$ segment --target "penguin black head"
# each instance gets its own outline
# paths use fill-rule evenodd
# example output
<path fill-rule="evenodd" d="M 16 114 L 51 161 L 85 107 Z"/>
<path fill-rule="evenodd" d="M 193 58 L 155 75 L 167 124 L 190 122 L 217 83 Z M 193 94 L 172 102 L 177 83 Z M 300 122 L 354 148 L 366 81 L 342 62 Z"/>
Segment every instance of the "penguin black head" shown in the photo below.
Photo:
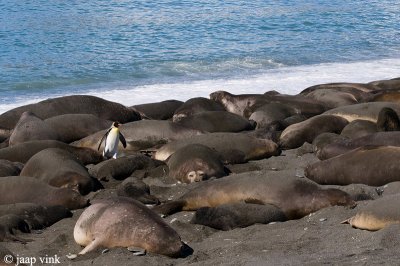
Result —
<path fill-rule="evenodd" d="M 118 128 L 120 124 L 119 122 L 113 122 L 113 125 L 111 126 L 116 127 Z"/>

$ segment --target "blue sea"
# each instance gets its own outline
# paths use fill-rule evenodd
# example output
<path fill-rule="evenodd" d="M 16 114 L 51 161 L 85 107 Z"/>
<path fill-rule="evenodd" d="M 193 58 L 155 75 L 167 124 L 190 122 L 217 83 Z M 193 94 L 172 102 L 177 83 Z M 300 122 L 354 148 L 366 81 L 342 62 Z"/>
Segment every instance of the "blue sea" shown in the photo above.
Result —
<path fill-rule="evenodd" d="M 311 85 L 330 82 L 368 82 L 374 80 L 400 77 L 400 3 L 396 1 L 374 0 L 330 1 L 326 0 L 244 1 L 239 0 L 229 1 L 204 0 L 192 1 L 171 1 L 63 0 L 0 0 L 0 113 L 21 105 L 57 96 L 75 94 L 91 94 L 128 105 L 171 99 L 185 100 L 191 97 L 202 96 L 207 97 L 211 91 L 226 90 L 236 93 L 260 93 L 269 90 L 276 90 L 282 93 L 294 94 Z"/>

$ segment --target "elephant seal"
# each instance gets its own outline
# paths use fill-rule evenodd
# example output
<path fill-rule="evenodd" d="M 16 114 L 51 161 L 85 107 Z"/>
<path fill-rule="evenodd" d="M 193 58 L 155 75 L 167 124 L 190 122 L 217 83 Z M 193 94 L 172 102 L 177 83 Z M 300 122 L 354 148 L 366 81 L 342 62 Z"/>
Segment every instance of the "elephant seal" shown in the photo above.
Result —
<path fill-rule="evenodd" d="M 385 107 L 393 109 L 396 113 L 400 113 L 400 104 L 388 102 L 370 102 L 368 103 L 363 103 L 355 104 L 347 106 L 343 106 L 329 110 L 323 113 L 324 114 L 335 115 L 344 118 L 350 122 L 354 120 L 359 119 L 371 121 L 376 123 L 378 119 L 380 111 Z"/>
<path fill-rule="evenodd" d="M 183 102 L 182 101 L 174 100 L 165 100 L 167 101 L 162 101 L 160 102 L 143 104 L 132 106 L 133 109 L 140 114 L 142 119 L 161 120 L 168 120 L 172 118 L 176 110 L 182 106 Z"/>
<path fill-rule="evenodd" d="M 122 180 L 132 175 L 137 170 L 154 168 L 164 163 L 152 159 L 147 156 L 140 154 L 134 154 L 132 155 L 120 157 L 114 160 L 110 160 L 104 161 L 96 165 L 89 168 L 89 172 L 91 175 L 99 180 L 108 180 L 112 178 L 118 180 Z"/>
<path fill-rule="evenodd" d="M 122 152 L 129 153 L 135 152 L 153 147 L 157 145 L 164 144 L 172 140 L 187 138 L 191 136 L 202 134 L 201 131 L 184 127 L 170 121 L 148 120 L 139 121 L 123 124 L 119 126 L 120 131 L 124 134 L 126 140 L 127 146 Z M 82 139 L 71 143 L 73 146 L 90 148 L 94 150 L 98 150 L 99 141 L 104 134 L 104 131 L 100 131 Z M 124 148 L 120 142 L 119 149 L 121 150 Z M 100 149 L 104 149 L 104 145 L 101 145 Z"/>
<path fill-rule="evenodd" d="M 320 84 L 309 87 L 300 92 L 301 95 L 306 95 L 314 91 L 319 90 L 323 90 L 327 89 L 341 91 L 352 93 L 360 92 L 363 93 L 368 93 L 376 89 L 376 86 L 372 85 L 373 84 L 355 83 L 329 83 L 325 84 Z"/>
<path fill-rule="evenodd" d="M 24 112 L 21 116 L 14 129 L 9 139 L 9 146 L 11 146 L 28 141 L 37 140 L 58 140 L 58 136 L 57 132 L 53 130 L 53 128 L 48 125 L 41 119 L 31 112 Z"/>
<path fill-rule="evenodd" d="M 72 217 L 72 213 L 65 207 L 60 205 L 52 206 L 43 206 L 33 203 L 14 203 L 12 204 L 0 205 L 0 216 L 8 214 L 12 214 L 21 217 L 29 225 L 29 229 L 36 230 L 43 229 L 50 226 L 64 218 Z"/>
<path fill-rule="evenodd" d="M 382 108 L 378 115 L 377 124 L 377 130 L 380 131 L 400 131 L 400 121 L 399 117 L 395 111 L 391 108 L 385 107 L 383 108 Z"/>
<path fill-rule="evenodd" d="M 393 78 L 395 79 L 383 80 L 379 80 L 368 83 L 368 85 L 372 86 L 376 89 L 374 90 L 400 90 L 400 79 L 398 78 Z"/>
<path fill-rule="evenodd" d="M 31 141 L 18 144 L 13 146 L 0 149 L 0 159 L 10 160 L 9 161 L 25 163 L 34 155 L 42 150 L 49 148 L 58 148 L 66 150 L 70 152 L 85 165 L 87 164 L 98 163 L 102 161 L 103 159 L 102 155 L 94 150 L 86 148 L 75 147 L 58 141 L 52 140 L 42 140 L 38 141 Z"/>
<path fill-rule="evenodd" d="M 305 142 L 312 143 L 315 138 L 320 134 L 328 132 L 335 133 L 340 133 L 342 130 L 348 123 L 346 119 L 332 115 L 317 115 L 302 122 L 290 125 L 284 130 L 280 136 L 280 141 L 279 139 L 280 146 L 284 149 L 290 149 L 297 148 L 304 144 Z"/>
<path fill-rule="evenodd" d="M 152 208 L 161 214 L 168 215 L 180 211 L 192 211 L 204 207 L 215 207 L 223 204 L 239 202 L 243 202 L 262 204 L 270 204 L 280 208 L 288 219 L 297 219 L 323 208 L 336 205 L 354 206 L 355 202 L 350 197 L 347 193 L 337 189 L 323 189 L 316 184 L 303 178 L 299 178 L 289 175 L 282 175 L 280 170 L 279 173 L 271 173 L 253 172 L 228 176 L 219 179 L 204 181 L 178 199 Z"/>
<path fill-rule="evenodd" d="M 7 161 L 9 160 L 0 159 L 0 177 L 7 176 L 15 176 L 19 175 L 24 165 L 22 163 Z"/>
<path fill-rule="evenodd" d="M 355 94 L 360 94 L 360 92 L 354 93 L 348 91 L 329 89 L 319 89 L 310 92 L 304 95 L 308 98 L 310 98 L 323 103 L 328 109 L 359 103 L 359 101 L 362 100 L 357 98 Z"/>
<path fill-rule="evenodd" d="M 58 140 L 66 143 L 70 143 L 102 130 L 107 129 L 112 123 L 112 121 L 100 118 L 95 115 L 91 114 L 65 114 L 51 117 L 44 120 L 44 122 L 56 132 L 58 137 Z"/>
<path fill-rule="evenodd" d="M 0 125 L 6 129 L 13 129 L 17 122 L 23 112 L 28 111 L 32 112 L 41 119 L 46 119 L 54 116 L 66 114 L 92 114 L 103 119 L 113 121 L 118 121 L 121 123 L 125 123 L 138 120 L 140 119 L 140 115 L 132 109 L 117 103 L 105 100 L 94 96 L 84 95 L 72 95 L 49 99 L 40 102 L 19 107 L 8 111 L 0 115 Z"/>
<path fill-rule="evenodd" d="M 191 223 L 205 225 L 216 229 L 225 231 L 234 229 L 235 228 L 243 228 L 258 223 L 263 224 L 267 224 L 271 222 L 282 221 L 286 221 L 287 219 L 284 213 L 278 208 L 269 204 L 262 205 L 258 204 L 242 203 L 231 203 L 217 206 L 218 207 L 206 207 L 200 208 L 196 211 L 194 216 L 191 221 Z"/>
<path fill-rule="evenodd" d="M 340 135 L 346 138 L 353 139 L 354 139 L 368 135 L 377 132 L 377 127 L 376 123 L 372 122 L 372 121 L 356 119 L 357 120 L 354 120 L 344 127 Z"/>
<path fill-rule="evenodd" d="M 177 257 L 181 256 L 184 245 L 178 233 L 173 229 L 159 216 L 140 202 L 127 198 L 120 197 L 117 198 L 95 202 L 84 211 L 78 219 L 74 228 L 74 238 L 77 244 L 86 247 L 78 254 L 84 254 L 100 247 L 108 248 L 117 247 L 138 247 L 144 249 L 149 252 L 173 257 Z"/>
<path fill-rule="evenodd" d="M 196 129 L 201 131 L 210 132 L 237 132 L 254 129 L 256 125 L 255 121 L 250 121 L 236 114 L 225 111 L 207 111 L 182 118 L 176 123 L 185 127 Z"/>
<path fill-rule="evenodd" d="M 195 97 L 197 98 L 192 98 L 188 100 L 184 103 L 174 112 L 173 119 L 174 122 L 178 122 L 180 120 L 185 117 L 192 116 L 192 115 L 207 111 L 225 111 L 224 107 L 221 104 L 206 98 L 200 97 Z"/>
<path fill-rule="evenodd" d="M 82 208 L 88 205 L 88 201 L 75 191 L 67 188 L 56 188 L 32 177 L 16 176 L 12 176 L 8 177 L 2 177 L 0 180 L 0 193 L 2 196 L 0 199 L 0 204 L 25 203 L 34 203 L 45 206 L 52 206 L 59 205 L 64 206 L 70 210 Z"/>
<path fill-rule="evenodd" d="M 119 185 L 118 186 L 116 192 L 118 196 L 122 197 L 126 197 L 134 199 L 144 204 L 159 204 L 160 202 L 156 197 L 150 194 L 150 187 L 140 179 L 135 177 L 128 177 Z"/>
<path fill-rule="evenodd" d="M 281 154 L 278 145 L 272 141 L 265 139 L 259 139 L 245 134 L 237 133 L 210 133 L 208 134 L 200 135 L 185 139 L 174 141 L 165 145 L 158 149 L 154 155 L 154 158 L 158 160 L 164 161 L 175 152 L 180 149 L 189 144 L 201 144 L 216 150 L 222 156 L 224 163 L 241 163 L 246 162 L 249 160 L 253 160 L 267 158 L 271 156 L 275 156 Z"/>
<path fill-rule="evenodd" d="M 217 177 L 217 178 L 228 175 L 222 162 L 221 157 L 216 151 L 204 145 L 198 144 L 190 144 L 178 150 L 169 157 L 167 161 L 167 164 L 169 168 L 169 176 L 183 183 L 189 183 L 196 182 L 208 179 L 212 177 Z"/>
<path fill-rule="evenodd" d="M 0 241 L 2 242 L 8 240 L 14 241 L 18 241 L 24 243 L 28 242 L 30 240 L 26 240 L 15 236 L 15 231 L 19 231 L 25 233 L 30 233 L 30 230 L 28 224 L 20 217 L 16 215 L 12 214 L 5 214 L 7 215 L 0 216 Z"/>
<path fill-rule="evenodd" d="M 400 159 L 400 147 L 388 146 L 377 146 L 379 147 L 364 146 L 341 155 L 322 161 L 317 162 L 306 167 L 305 172 L 306 177 L 320 184 L 324 185 L 328 184 L 333 185 L 345 185 L 358 183 L 373 186 L 381 186 L 394 181 L 400 181 L 400 177 L 398 173 L 400 169 L 398 162 Z"/>
<path fill-rule="evenodd" d="M 389 225 L 394 224 L 400 224 L 400 211 L 399 207 L 400 199 L 400 194 L 393 195 L 385 196 L 384 197 L 371 201 L 363 208 L 358 211 L 356 215 L 341 223 L 348 223 L 352 226 L 356 228 L 363 229 L 371 231 L 376 231 L 381 229 Z"/>
<path fill-rule="evenodd" d="M 73 189 L 84 195 L 88 194 L 90 192 L 95 190 L 96 185 L 93 179 L 89 174 L 85 166 L 71 153 L 65 150 L 57 148 L 50 148 L 41 151 L 32 156 L 25 164 L 20 174 L 22 176 L 27 176 L 34 177 L 54 187 L 64 187 Z"/>
<path fill-rule="evenodd" d="M 316 154 L 319 160 L 325 160 L 348 152 L 357 148 L 368 145 L 369 146 L 400 146 L 400 132 L 396 131 L 391 131 L 387 132 L 380 132 L 369 134 L 365 136 L 359 138 L 353 139 L 338 139 L 329 144 L 323 146 Z"/>
<path fill-rule="evenodd" d="M 269 103 L 262 106 L 257 109 L 250 115 L 249 119 L 255 121 L 257 124 L 257 128 L 267 127 L 267 126 L 276 121 L 280 121 L 292 116 L 296 114 L 296 110 L 284 104 L 280 103 Z"/>

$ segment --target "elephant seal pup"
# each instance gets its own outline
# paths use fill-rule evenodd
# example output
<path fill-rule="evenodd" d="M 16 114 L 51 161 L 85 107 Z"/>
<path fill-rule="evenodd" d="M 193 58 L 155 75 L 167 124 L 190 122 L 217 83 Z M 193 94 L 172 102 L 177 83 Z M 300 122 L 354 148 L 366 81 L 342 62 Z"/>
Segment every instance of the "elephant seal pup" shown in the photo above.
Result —
<path fill-rule="evenodd" d="M 388 146 L 377 146 L 379 147 L 364 146 L 341 155 L 322 161 L 317 162 L 306 167 L 305 172 L 306 177 L 322 185 L 346 185 L 358 183 L 373 186 L 381 186 L 394 181 L 400 181 L 400 177 L 398 174 L 400 170 L 400 166 L 398 162 L 400 159 L 400 147 Z"/>
<path fill-rule="evenodd" d="M 58 134 L 53 128 L 48 125 L 41 119 L 31 112 L 24 112 L 21 116 L 14 129 L 9 139 L 9 146 L 11 146 L 28 141 L 37 140 L 58 140 Z"/>
<path fill-rule="evenodd" d="M 365 120 L 356 119 L 358 120 L 354 120 L 344 127 L 340 135 L 346 138 L 353 139 L 359 138 L 377 132 L 377 124 L 371 121 Z"/>
<path fill-rule="evenodd" d="M 249 226 L 257 223 L 266 224 L 278 221 L 286 221 L 287 219 L 284 213 L 278 208 L 269 204 L 264 205 L 247 203 L 241 202 L 243 203 L 233 203 L 220 205 L 216 207 L 206 207 L 198 209 L 191 221 L 191 223 L 205 225 L 216 229 L 225 231 Z"/>
<path fill-rule="evenodd" d="M 377 124 L 377 130 L 380 131 L 400 131 L 400 121 L 399 117 L 395 111 L 391 108 L 385 107 L 383 108 L 382 108 L 378 115 Z"/>
<path fill-rule="evenodd" d="M 0 159 L 0 177 L 7 176 L 15 176 L 19 175 L 21 171 L 24 166 L 22 163 L 7 161 L 9 160 Z"/>
<path fill-rule="evenodd" d="M 237 132 L 254 129 L 256 125 L 255 121 L 250 121 L 236 114 L 225 111 L 206 111 L 200 113 L 185 117 L 178 121 L 177 123 L 185 127 L 207 132 Z"/>
<path fill-rule="evenodd" d="M 20 217 L 16 215 L 12 214 L 5 214 L 7 215 L 0 216 L 0 241 L 2 242 L 8 240 L 14 241 L 18 241 L 24 243 L 25 243 L 30 240 L 27 240 L 23 239 L 16 236 L 15 235 L 15 231 L 19 231 L 25 233 L 30 233 L 29 225 Z"/>
<path fill-rule="evenodd" d="M 333 133 L 327 132 L 319 135 L 313 140 L 312 144 L 314 153 L 317 153 L 327 145 L 328 145 L 334 142 L 344 141 L 348 139 L 347 138 L 340 135 Z"/>
<path fill-rule="evenodd" d="M 350 122 L 354 120 L 359 119 L 371 121 L 376 123 L 378 119 L 380 111 L 385 107 L 393 109 L 396 113 L 400 113 L 400 105 L 396 103 L 386 102 L 370 102 L 368 103 L 362 103 L 345 106 L 343 106 L 329 110 L 323 113 L 324 114 L 335 115 L 344 118 Z"/>
<path fill-rule="evenodd" d="M 140 179 L 136 177 L 128 177 L 117 187 L 116 192 L 118 196 L 131 198 L 136 200 L 144 204 L 149 204 L 153 205 L 155 204 L 159 204 L 160 202 L 156 197 L 150 194 L 150 187 Z"/>
<path fill-rule="evenodd" d="M 202 134 L 202 132 L 198 130 L 187 128 L 170 121 L 150 120 L 142 120 L 125 124 L 119 126 L 120 131 L 123 133 L 126 141 L 127 146 L 124 150 L 121 143 L 119 143 L 119 149 L 126 153 L 130 153 L 135 152 L 153 147 L 157 145 L 164 144 L 172 140 L 187 138 L 191 136 Z M 90 148 L 94 150 L 98 149 L 99 142 L 104 134 L 104 131 L 100 131 L 80 140 L 73 142 L 71 145 L 79 147 L 83 147 Z M 104 149 L 104 144 L 102 144 L 99 149 Z"/>
<path fill-rule="evenodd" d="M 174 152 L 167 160 L 167 164 L 169 168 L 169 176 L 183 183 L 188 183 L 197 182 L 214 177 L 218 178 L 227 175 L 225 168 L 222 162 L 221 157 L 216 151 L 204 145 L 198 144 L 190 144 Z"/>
<path fill-rule="evenodd" d="M 229 203 L 242 202 L 262 204 L 270 204 L 280 208 L 288 219 L 297 219 L 323 208 L 336 205 L 353 206 L 355 203 L 347 193 L 337 189 L 323 189 L 316 184 L 303 178 L 299 178 L 289 175 L 282 175 L 282 170 L 277 173 L 271 173 L 253 172 L 240 174 L 202 182 L 193 189 L 189 191 L 177 200 L 171 201 L 155 207 L 153 209 L 161 214 L 168 215 L 180 211 L 192 211 L 204 207 L 215 207 L 220 205 Z"/>
<path fill-rule="evenodd" d="M 78 254 L 84 254 L 100 247 L 108 248 L 117 247 L 131 247 L 142 248 L 149 252 L 174 257 L 180 257 L 184 246 L 177 232 L 173 229 L 158 215 L 141 203 L 132 199 L 121 197 L 106 200 L 102 200 L 95 202 L 84 211 L 79 218 L 74 228 L 74 238 L 77 244 L 86 247 Z"/>
<path fill-rule="evenodd" d="M 281 103 L 270 103 L 262 106 L 257 109 L 250 115 L 249 119 L 255 121 L 257 124 L 257 128 L 267 127 L 267 126 L 276 121 L 280 121 L 292 116 L 296 114 L 296 113 L 295 109 Z"/>
<path fill-rule="evenodd" d="M 261 159 L 279 155 L 280 151 L 277 144 L 272 141 L 265 139 L 259 139 L 245 134 L 237 133 L 210 133 L 208 134 L 200 135 L 185 139 L 174 141 L 163 146 L 155 152 L 154 158 L 158 160 L 164 161 L 175 152 L 180 149 L 189 144 L 201 144 L 216 150 L 217 152 L 221 154 L 224 163 L 241 163 L 253 160 Z"/>
<path fill-rule="evenodd" d="M 66 114 L 92 114 L 103 119 L 113 121 L 118 121 L 121 123 L 125 123 L 138 120 L 140 119 L 140 115 L 130 108 L 117 103 L 105 100 L 94 96 L 84 95 L 72 95 L 49 99 L 40 102 L 19 107 L 8 111 L 0 115 L 0 125 L 6 129 L 13 129 L 23 112 L 28 111 L 33 113 L 41 119 L 46 119 L 54 116 Z"/>
<path fill-rule="evenodd" d="M 112 122 L 112 121 L 100 118 L 95 115 L 91 114 L 64 114 L 45 119 L 44 122 L 49 126 L 56 132 L 58 136 L 58 140 L 66 143 L 70 143 L 102 130 L 107 129 Z"/>
<path fill-rule="evenodd" d="M 0 193 L 3 197 L 0 197 L 0 204 L 25 203 L 34 203 L 45 206 L 51 206 L 60 205 L 72 210 L 82 208 L 88 205 L 88 201 L 77 192 L 67 188 L 56 188 L 32 177 L 16 176 L 11 176 L 9 177 L 2 177 L 0 180 Z"/>
<path fill-rule="evenodd" d="M 396 194 L 394 195 L 384 196 L 384 197 L 371 201 L 364 207 L 356 213 L 356 215 L 341 223 L 348 223 L 352 226 L 356 228 L 368 230 L 373 231 L 379 230 L 389 225 L 394 224 L 400 224 L 400 211 L 399 207 L 400 201 L 400 194 Z"/>
<path fill-rule="evenodd" d="M 396 131 L 390 131 L 388 132 L 380 132 L 369 134 L 365 136 L 355 139 L 338 139 L 335 141 L 322 147 L 315 155 L 321 160 L 325 160 L 346 153 L 350 151 L 366 145 L 371 146 L 393 146 L 400 147 L 400 132 Z"/>
<path fill-rule="evenodd" d="M 172 118 L 175 112 L 178 108 L 182 106 L 183 102 L 182 101 L 174 100 L 168 100 L 164 101 L 137 105 L 130 107 L 132 108 L 137 112 L 139 113 L 142 119 L 161 120 L 167 120 Z"/>
<path fill-rule="evenodd" d="M 173 121 L 176 122 L 180 121 L 183 118 L 190 116 L 207 111 L 225 111 L 224 107 L 221 104 L 206 98 L 200 97 L 195 97 L 197 98 L 192 98 L 188 100 L 179 107 L 175 112 L 173 116 Z"/>
<path fill-rule="evenodd" d="M 140 154 L 131 155 L 120 157 L 114 160 L 107 160 L 89 168 L 89 172 L 91 175 L 99 180 L 108 180 L 112 178 L 118 180 L 122 180 L 132 175 L 137 170 L 147 169 L 154 168 L 165 163 L 163 163 L 152 159 L 147 156 Z"/>
<path fill-rule="evenodd" d="M 10 161 L 17 162 L 25 163 L 34 155 L 42 150 L 49 148 L 58 148 L 66 150 L 73 154 L 80 161 L 85 165 L 87 164 L 100 163 L 103 159 L 102 155 L 94 150 L 86 148 L 75 147 L 58 141 L 52 140 L 41 140 L 39 141 L 31 141 L 18 144 L 11 147 L 7 147 L 0 150 L 0 159 L 5 159 Z"/>
<path fill-rule="evenodd" d="M 28 224 L 30 229 L 36 230 L 43 229 L 50 226 L 64 218 L 72 217 L 72 213 L 65 207 L 60 205 L 52 206 L 43 206 L 33 203 L 14 203 L 10 204 L 0 205 L 0 216 L 11 214 L 16 215 L 22 218 Z"/>
<path fill-rule="evenodd" d="M 283 149 L 290 149 L 297 148 L 303 145 L 305 142 L 312 143 L 313 141 L 319 134 L 327 132 L 336 133 L 340 133 L 342 130 L 348 123 L 346 119 L 332 115 L 317 115 L 302 122 L 290 125 L 281 134 L 279 143 Z"/>
<path fill-rule="evenodd" d="M 64 187 L 73 189 L 84 195 L 88 194 L 90 192 L 95 190 L 95 183 L 93 178 L 89 174 L 85 166 L 71 153 L 65 150 L 57 148 L 50 148 L 41 151 L 32 156 L 26 163 L 20 174 L 22 176 L 27 176 L 34 177 L 54 187 Z"/>

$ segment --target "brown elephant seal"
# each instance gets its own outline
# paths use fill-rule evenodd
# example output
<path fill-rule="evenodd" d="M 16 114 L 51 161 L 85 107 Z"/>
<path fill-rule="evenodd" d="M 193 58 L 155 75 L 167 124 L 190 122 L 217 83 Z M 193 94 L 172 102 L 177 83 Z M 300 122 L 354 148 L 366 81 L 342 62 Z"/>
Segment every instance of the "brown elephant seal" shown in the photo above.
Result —
<path fill-rule="evenodd" d="M 388 146 L 380 146 L 376 147 L 364 146 L 341 155 L 322 161 L 317 162 L 306 167 L 305 172 L 306 177 L 322 185 L 328 184 L 333 185 L 345 185 L 358 183 L 373 186 L 381 186 L 394 181 L 400 181 L 400 177 L 398 173 L 400 169 L 398 162 L 400 159 L 400 147 Z"/>
<path fill-rule="evenodd" d="M 150 194 L 150 187 L 140 179 L 136 177 L 128 177 L 119 185 L 118 186 L 116 192 L 118 196 L 131 198 L 136 200 L 144 204 L 159 204 L 160 202 L 156 197 Z"/>
<path fill-rule="evenodd" d="M 37 140 L 58 140 L 58 134 L 53 128 L 48 125 L 41 119 L 31 112 L 24 112 L 21 116 L 16 125 L 9 139 L 9 145 L 11 146 L 28 141 Z"/>
<path fill-rule="evenodd" d="M 94 150 L 86 148 L 75 147 L 56 140 L 41 140 L 39 141 L 31 141 L 18 144 L 13 146 L 0 149 L 0 159 L 5 159 L 10 161 L 17 162 L 25 163 L 34 155 L 42 150 L 49 148 L 58 148 L 66 150 L 74 154 L 77 159 L 81 161 L 83 165 L 97 163 L 102 162 L 103 158 L 101 154 Z"/>
<path fill-rule="evenodd" d="M 34 177 L 54 187 L 64 187 L 73 189 L 84 195 L 96 190 L 96 184 L 93 178 L 89 174 L 85 166 L 71 153 L 65 150 L 57 148 L 50 148 L 41 151 L 32 156 L 25 164 L 20 174 L 22 176 L 27 176 Z"/>
<path fill-rule="evenodd" d="M 94 96 L 84 95 L 72 95 L 49 99 L 33 104 L 31 104 L 15 108 L 0 115 L 0 125 L 6 129 L 10 129 L 14 128 L 18 120 L 23 112 L 28 111 L 32 112 L 41 119 L 46 119 L 54 116 L 66 114 L 92 114 L 103 119 L 113 121 L 118 121 L 121 123 L 125 123 L 138 120 L 140 119 L 140 115 L 132 109 L 117 103 L 105 100 Z"/>
<path fill-rule="evenodd" d="M 23 233 L 30 233 L 29 225 L 20 217 L 16 215 L 12 214 L 5 214 L 7 215 L 0 216 L 0 240 L 1 242 L 9 240 L 14 241 L 18 241 L 24 243 L 25 243 L 30 240 L 27 240 L 20 238 L 15 235 L 15 231 L 19 231 Z"/>
<path fill-rule="evenodd" d="M 0 216 L 8 214 L 12 214 L 21 217 L 29 225 L 29 229 L 36 230 L 43 229 L 52 225 L 62 219 L 72 217 L 72 213 L 65 207 L 60 205 L 52 206 L 43 206 L 33 203 L 14 203 L 10 204 L 0 205 Z"/>
<path fill-rule="evenodd" d="M 123 153 L 130 153 L 135 152 L 153 147 L 157 145 L 164 144 L 170 141 L 178 139 L 187 138 L 191 136 L 202 134 L 202 132 L 198 130 L 187 128 L 170 121 L 148 120 L 143 120 L 124 124 L 119 126 L 119 130 L 124 134 L 127 146 L 124 150 L 121 143 L 119 143 L 119 150 Z M 103 130 L 98 132 L 70 144 L 74 146 L 90 148 L 97 151 L 99 143 L 105 132 Z M 104 149 L 104 144 L 101 144 L 100 150 Z"/>
<path fill-rule="evenodd" d="M 239 115 L 244 117 L 248 117 L 251 115 L 245 116 L 245 109 L 254 105 L 260 100 L 261 100 L 267 95 L 259 94 L 247 94 L 235 95 L 225 91 L 217 91 L 210 94 L 209 96 L 211 100 L 220 104 L 224 107 L 224 109 L 228 111 Z"/>
<path fill-rule="evenodd" d="M 350 122 L 354 120 L 359 119 L 371 121 L 376 123 L 378 119 L 380 111 L 384 108 L 389 108 L 393 109 L 396 113 L 400 113 L 400 104 L 388 102 L 370 102 L 368 103 L 362 103 L 345 106 L 343 106 L 329 110 L 323 113 L 324 114 L 335 115 L 344 118 Z"/>
<path fill-rule="evenodd" d="M 229 176 L 218 179 L 205 181 L 201 183 L 178 199 L 152 208 L 161 214 L 168 215 L 180 211 L 192 211 L 204 207 L 215 207 L 223 204 L 239 202 L 243 202 L 262 204 L 270 204 L 280 208 L 288 219 L 297 219 L 323 208 L 336 205 L 350 206 L 354 206 L 355 202 L 350 197 L 347 193 L 337 189 L 323 189 L 316 184 L 303 178 L 299 178 L 289 175 L 282 175 L 280 170 L 279 173 L 271 173 L 253 172 Z"/>
<path fill-rule="evenodd" d="M 225 231 L 249 226 L 257 223 L 264 224 L 280 221 L 282 222 L 287 220 L 286 216 L 280 209 L 275 206 L 268 204 L 263 205 L 246 203 L 242 202 L 243 203 L 233 203 L 220 205 L 216 207 L 206 207 L 200 208 L 196 211 L 194 216 L 191 221 L 191 223 L 205 225 L 216 229 Z"/>
<path fill-rule="evenodd" d="M 376 86 L 370 84 L 358 83 L 329 83 L 325 84 L 320 84 L 309 87 L 300 92 L 300 94 L 305 95 L 317 90 L 322 90 L 327 89 L 340 91 L 351 92 L 351 93 L 360 92 L 368 93 L 376 89 Z"/>
<path fill-rule="evenodd" d="M 107 160 L 100 163 L 89 168 L 89 172 L 91 175 L 99 180 L 110 180 L 111 178 L 119 180 L 122 180 L 132 175 L 137 170 L 155 168 L 160 165 L 164 164 L 164 163 L 154 160 L 147 156 L 140 154 L 135 154 L 133 155 L 125 156 L 112 160 Z"/>
<path fill-rule="evenodd" d="M 314 153 L 317 153 L 327 145 L 337 141 L 342 141 L 347 140 L 347 138 L 335 133 L 326 132 L 319 135 L 313 140 L 312 144 Z"/>
<path fill-rule="evenodd" d="M 0 159 L 0 177 L 7 176 L 15 176 L 19 175 L 24 165 L 22 163 L 7 161 L 9 160 Z"/>
<path fill-rule="evenodd" d="M 221 104 L 206 98 L 200 97 L 195 97 L 197 98 L 192 98 L 188 100 L 179 107 L 174 113 L 173 117 L 173 121 L 176 122 L 182 119 L 182 118 L 190 116 L 207 111 L 225 111 L 224 107 Z"/>
<path fill-rule="evenodd" d="M 167 101 L 163 101 L 154 103 L 149 103 L 137 105 L 130 107 L 132 108 L 141 115 L 142 119 L 163 120 L 167 120 L 172 118 L 176 110 L 183 105 L 183 101 L 173 100 L 165 100 Z"/>
<path fill-rule="evenodd" d="M 316 154 L 319 160 L 325 160 L 348 152 L 357 148 L 368 145 L 369 146 L 400 146 L 400 132 L 396 131 L 391 131 L 387 132 L 380 132 L 369 134 L 365 136 L 359 138 L 353 139 L 338 139 L 329 144 L 323 146 Z"/>
<path fill-rule="evenodd" d="M 357 99 L 356 95 L 354 94 L 360 94 L 360 92 L 354 93 L 348 91 L 329 89 L 318 89 L 305 94 L 306 97 L 309 98 L 316 100 L 323 103 L 328 109 L 359 103 L 361 99 Z"/>
<path fill-rule="evenodd" d="M 95 202 L 84 211 L 79 218 L 74 228 L 74 238 L 77 244 L 86 247 L 78 254 L 84 254 L 100 247 L 106 248 L 121 247 L 133 247 L 145 249 L 148 252 L 174 257 L 181 256 L 184 245 L 178 233 L 173 229 L 158 215 L 141 203 L 132 199 L 121 197 L 117 198 Z"/>
<path fill-rule="evenodd" d="M 384 197 L 371 201 L 364 207 L 357 212 L 356 215 L 341 223 L 348 223 L 352 226 L 356 228 L 368 230 L 373 231 L 379 230 L 389 225 L 394 224 L 400 224 L 400 211 L 399 207 L 400 201 L 400 194 L 396 194 L 394 195 L 384 196 Z"/>
<path fill-rule="evenodd" d="M 372 86 L 376 89 L 374 90 L 400 90 L 400 79 L 398 78 L 393 78 L 395 79 L 383 80 L 379 80 L 368 83 L 368 85 Z"/>
<path fill-rule="evenodd" d="M 275 156 L 281 154 L 278 145 L 272 141 L 265 139 L 259 139 L 245 134 L 237 133 L 210 133 L 208 134 L 200 135 L 185 139 L 174 141 L 163 146 L 155 152 L 154 158 L 158 160 L 164 161 L 175 152 L 180 149 L 189 144 L 201 144 L 216 150 L 222 156 L 224 163 L 237 163 L 246 162 L 249 160 L 253 160 L 267 158 L 271 156 Z"/>
<path fill-rule="evenodd" d="M 77 192 L 67 188 L 56 188 L 32 177 L 16 176 L 11 176 L 9 177 L 2 177 L 0 180 L 0 193 L 2 196 L 0 199 L 0 204 L 25 203 L 34 203 L 45 206 L 51 206 L 60 205 L 72 210 L 82 208 L 88 205 L 88 201 Z"/>
<path fill-rule="evenodd" d="M 250 121 L 236 114 L 225 111 L 206 111 L 200 113 L 189 116 L 182 118 L 176 123 L 185 127 L 196 129 L 201 131 L 210 132 L 238 132 L 242 131 L 251 130 L 255 128 L 256 124 L 254 121 Z"/>
<path fill-rule="evenodd" d="M 340 135 L 346 138 L 353 139 L 354 139 L 368 135 L 377 132 L 377 124 L 371 121 L 365 120 L 356 119 L 358 120 L 354 120 L 344 127 Z"/>
<path fill-rule="evenodd" d="M 214 150 L 204 145 L 198 144 L 190 144 L 178 150 L 169 157 L 167 161 L 167 164 L 169 168 L 169 176 L 183 183 L 190 183 L 205 180 L 214 177 L 218 178 L 227 175 L 227 172 L 221 159 L 221 155 Z"/>
<path fill-rule="evenodd" d="M 391 108 L 386 107 L 382 108 L 378 115 L 377 124 L 377 130 L 380 131 L 400 131 L 400 120 L 398 114 Z"/>
<path fill-rule="evenodd" d="M 280 136 L 280 141 L 279 141 L 281 148 L 286 149 L 290 149 L 297 148 L 303 145 L 305 142 L 312 143 L 315 138 L 320 134 L 328 132 L 335 133 L 340 133 L 342 130 L 348 123 L 346 119 L 332 115 L 317 115 L 302 122 L 290 125 L 284 130 Z"/>
<path fill-rule="evenodd" d="M 58 140 L 66 143 L 70 143 L 102 130 L 107 129 L 112 122 L 112 121 L 100 118 L 95 115 L 91 114 L 65 114 L 51 117 L 44 120 L 44 122 L 56 132 L 58 136 Z"/>

